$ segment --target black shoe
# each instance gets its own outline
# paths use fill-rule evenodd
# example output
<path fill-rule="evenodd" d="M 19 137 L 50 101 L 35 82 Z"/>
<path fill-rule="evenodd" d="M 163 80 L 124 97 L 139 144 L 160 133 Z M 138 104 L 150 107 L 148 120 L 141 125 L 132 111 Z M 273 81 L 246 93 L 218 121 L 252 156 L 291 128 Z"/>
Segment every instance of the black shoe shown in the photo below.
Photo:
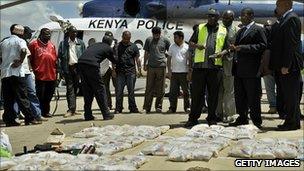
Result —
<path fill-rule="evenodd" d="M 114 114 L 121 114 L 122 112 L 122 110 L 116 110 L 115 109 Z"/>
<path fill-rule="evenodd" d="M 249 121 L 247 120 L 243 120 L 239 118 L 237 118 L 235 122 L 231 123 L 229 123 L 229 126 L 234 126 L 245 125 L 249 124 Z"/>
<path fill-rule="evenodd" d="M 277 126 L 279 130 L 280 129 L 281 129 L 285 127 L 289 127 L 289 125 L 284 123 L 282 124 Z M 299 123 L 298 125 L 295 125 L 299 130 L 301 127 Z M 292 124 L 292 126 L 293 126 L 293 125 Z"/>
<path fill-rule="evenodd" d="M 264 128 L 260 125 L 262 124 L 254 124 L 258 129 L 262 130 Z"/>
<path fill-rule="evenodd" d="M 162 109 L 158 108 L 156 108 L 156 113 L 162 113 Z"/>
<path fill-rule="evenodd" d="M 19 126 L 20 126 L 20 123 L 19 122 L 13 121 L 14 122 L 6 123 L 6 127 Z"/>
<path fill-rule="evenodd" d="M 208 107 L 204 106 L 202 109 L 202 113 L 207 113 L 208 111 Z"/>
<path fill-rule="evenodd" d="M 192 127 L 200 123 L 196 120 L 197 121 L 187 121 L 187 123 L 183 126 L 187 128 Z"/>
<path fill-rule="evenodd" d="M 105 116 L 104 115 L 103 120 L 112 120 L 114 117 L 114 115 L 107 115 L 109 116 Z"/>
<path fill-rule="evenodd" d="M 301 127 L 297 125 L 293 125 L 289 126 L 285 125 L 286 126 L 281 126 L 276 129 L 276 131 L 288 131 L 300 129 Z"/>
<path fill-rule="evenodd" d="M 52 115 L 48 113 L 49 114 L 43 114 L 42 116 L 46 118 L 51 118 L 52 116 Z"/>
<path fill-rule="evenodd" d="M 43 123 L 39 121 L 38 121 L 35 119 L 34 119 L 30 121 L 25 121 L 25 125 L 31 125 L 29 124 L 33 125 L 37 125 Z"/>
<path fill-rule="evenodd" d="M 133 110 L 130 110 L 130 113 L 142 113 L 137 109 Z"/>
<path fill-rule="evenodd" d="M 222 117 L 217 116 L 215 119 L 216 122 L 223 122 L 223 121 Z"/>
<path fill-rule="evenodd" d="M 35 119 L 38 121 L 42 122 L 43 121 L 47 121 L 49 120 L 43 117 L 36 117 Z"/>
<path fill-rule="evenodd" d="M 217 125 L 217 121 L 215 120 L 209 120 L 211 121 L 207 121 L 209 126 L 213 125 Z"/>
<path fill-rule="evenodd" d="M 95 117 L 93 116 L 91 117 L 85 117 L 85 121 L 88 121 L 95 120 Z"/>

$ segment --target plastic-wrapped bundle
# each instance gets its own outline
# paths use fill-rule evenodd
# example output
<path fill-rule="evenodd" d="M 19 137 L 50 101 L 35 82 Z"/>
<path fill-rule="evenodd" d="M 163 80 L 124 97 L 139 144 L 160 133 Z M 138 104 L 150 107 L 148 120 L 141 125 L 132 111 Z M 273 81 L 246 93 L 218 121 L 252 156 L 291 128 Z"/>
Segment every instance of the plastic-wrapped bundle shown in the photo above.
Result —
<path fill-rule="evenodd" d="M 120 164 L 122 165 L 103 165 L 105 166 L 104 169 L 104 170 L 109 171 L 111 170 L 116 171 L 126 171 L 124 170 L 132 171 L 137 169 L 134 167 L 135 166 L 124 164 Z"/>
<path fill-rule="evenodd" d="M 273 153 L 271 149 L 269 147 L 265 146 L 259 146 L 261 147 L 255 146 L 257 147 L 253 150 L 252 154 L 252 158 L 257 159 L 275 159 L 276 157 Z"/>
<path fill-rule="evenodd" d="M 178 149 L 174 149 L 176 150 L 173 150 L 169 153 L 168 158 L 168 159 L 172 161 L 183 162 L 187 161 L 192 157 L 188 156 L 190 155 L 190 152 L 185 150 Z"/>
<path fill-rule="evenodd" d="M 163 126 L 159 127 L 161 131 L 161 134 L 163 134 L 167 132 L 170 128 L 170 126 Z"/>
<path fill-rule="evenodd" d="M 139 126 L 135 129 L 134 136 L 139 136 L 149 139 L 153 139 L 161 135 L 161 130 L 159 129 L 154 128 L 156 127 L 150 126 Z"/>
<path fill-rule="evenodd" d="M 10 143 L 8 135 L 6 134 L 2 131 L 0 131 L 0 157 L 4 157 L 11 158 L 12 156 L 12 147 Z"/>
<path fill-rule="evenodd" d="M 242 139 L 253 139 L 256 134 L 257 133 L 253 131 L 248 129 L 238 129 L 235 134 L 235 137 L 237 140 Z"/>
<path fill-rule="evenodd" d="M 219 132 L 225 129 L 225 127 L 221 125 L 211 125 L 210 128 L 210 130 L 213 130 Z"/>
<path fill-rule="evenodd" d="M 257 140 L 258 143 L 263 146 L 269 146 L 274 147 L 276 145 L 277 141 L 276 139 L 272 138 L 264 138 Z"/>
<path fill-rule="evenodd" d="M 250 158 L 253 152 L 255 144 L 256 144 L 256 141 L 254 140 L 250 140 L 244 139 L 246 140 L 239 140 L 236 145 L 232 147 L 233 148 L 229 151 L 228 155 L 232 157 L 237 157 Z"/>
<path fill-rule="evenodd" d="M 80 161 L 81 162 L 87 163 L 92 162 L 98 159 L 99 157 L 98 155 L 94 154 L 78 154 L 76 158 L 74 160 L 78 162 Z"/>
<path fill-rule="evenodd" d="M 145 148 L 141 151 L 143 154 L 148 155 L 155 155 L 156 153 L 166 142 L 159 142 L 152 144 L 152 145 Z"/>
<path fill-rule="evenodd" d="M 15 160 L 4 157 L 0 157 L 0 170 L 3 171 L 1 170 L 6 170 L 12 167 L 17 165 L 18 164 Z"/>
<path fill-rule="evenodd" d="M 127 155 L 125 156 L 119 157 L 119 161 L 120 159 L 122 164 L 123 163 L 128 165 L 130 164 L 135 167 L 138 168 L 144 164 L 148 161 L 146 157 L 142 156 L 137 156 Z"/>
<path fill-rule="evenodd" d="M 222 137 L 228 138 L 233 140 L 236 139 L 236 134 L 237 128 L 233 127 L 229 127 L 224 129 L 219 133 L 219 135 L 217 136 Z"/>
<path fill-rule="evenodd" d="M 160 141 L 164 141 L 166 142 L 176 139 L 174 137 L 168 136 L 164 136 L 162 135 L 158 137 L 154 140 Z"/>
<path fill-rule="evenodd" d="M 50 167 L 47 167 L 49 166 L 36 164 L 30 163 L 31 164 L 27 163 L 21 163 L 23 164 L 19 164 L 10 168 L 9 171 L 15 171 L 26 170 L 30 171 L 39 170 L 52 170 L 50 169 L 46 169 Z"/>
<path fill-rule="evenodd" d="M 124 140 L 128 143 L 132 144 L 133 148 L 134 147 L 144 142 L 145 140 L 146 139 L 142 137 L 130 136 L 126 136 L 128 137 L 124 137 Z"/>
<path fill-rule="evenodd" d="M 202 132 L 208 129 L 209 129 L 209 125 L 207 124 L 198 124 L 200 125 L 196 125 L 190 129 L 193 131 L 195 131 Z"/>
<path fill-rule="evenodd" d="M 206 161 L 209 161 L 214 154 L 214 152 L 210 151 L 207 149 L 205 150 L 195 150 L 191 152 L 191 156 L 190 160 Z"/>
<path fill-rule="evenodd" d="M 255 125 L 249 124 L 247 125 L 240 125 L 236 127 L 243 130 L 245 130 L 243 129 L 255 132 L 258 132 L 259 131 L 259 127 L 258 129 Z"/>
<path fill-rule="evenodd" d="M 275 158 L 284 159 L 289 159 L 296 158 L 298 154 L 297 148 L 289 145 L 284 144 L 280 144 L 276 146 L 272 149 L 273 155 L 274 153 Z"/>
<path fill-rule="evenodd" d="M 57 171 L 66 170 L 71 170 L 75 171 L 80 170 L 84 170 L 84 168 L 86 164 L 87 163 L 68 163 L 70 164 L 55 166 L 57 167 L 52 168 L 52 170 L 59 170 Z"/>

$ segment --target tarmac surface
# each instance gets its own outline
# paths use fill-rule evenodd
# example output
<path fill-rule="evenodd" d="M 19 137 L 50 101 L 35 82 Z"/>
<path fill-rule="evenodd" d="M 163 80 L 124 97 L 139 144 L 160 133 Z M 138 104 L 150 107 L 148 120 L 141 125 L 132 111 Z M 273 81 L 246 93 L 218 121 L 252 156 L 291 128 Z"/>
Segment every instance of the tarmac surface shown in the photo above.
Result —
<path fill-rule="evenodd" d="M 152 106 L 152 112 L 149 114 L 132 114 L 128 113 L 128 101 L 126 96 L 124 99 L 124 110 L 122 114 L 116 114 L 114 120 L 103 121 L 101 113 L 95 100 L 93 104 L 93 113 L 97 120 L 91 121 L 84 121 L 83 112 L 83 97 L 77 97 L 77 111 L 82 114 L 66 118 L 63 117 L 67 110 L 67 103 L 65 97 L 61 96 L 58 102 L 58 107 L 53 117 L 39 125 L 35 125 L 14 127 L 4 127 L 3 121 L 1 124 L 1 130 L 4 130 L 9 136 L 13 149 L 13 153 L 18 153 L 23 152 L 23 147 L 27 145 L 27 149 L 32 149 L 37 144 L 41 144 L 45 143 L 47 138 L 52 130 L 59 127 L 67 136 L 71 136 L 74 133 L 78 132 L 84 128 L 90 127 L 93 122 L 96 126 L 115 125 L 122 125 L 126 124 L 133 125 L 151 125 L 155 126 L 170 125 L 171 129 L 170 132 L 180 134 L 185 130 L 183 127 L 189 116 L 183 111 L 183 100 L 179 98 L 177 113 L 173 114 L 167 114 L 166 112 L 169 107 L 169 103 L 168 98 L 164 98 L 163 107 L 163 113 L 154 113 L 154 102 Z M 200 166 L 209 168 L 213 170 L 234 169 L 234 158 L 230 158 L 224 155 L 216 159 L 217 160 L 212 159 L 208 162 L 188 162 L 183 164 L 179 163 L 164 161 L 164 158 L 153 157 L 154 162 L 149 162 L 141 167 L 140 170 L 185 170 L 191 167 Z M 304 138 L 304 124 L 301 120 L 301 130 L 282 132 L 274 131 L 277 125 L 282 124 L 283 120 L 279 119 L 277 114 L 263 114 L 263 126 L 266 130 L 258 136 L 263 137 Z M 142 109 L 144 98 L 142 95 L 143 91 L 137 91 L 136 102 L 140 111 Z M 262 111 L 267 111 L 268 109 L 265 93 L 262 98 Z M 141 147 L 134 147 L 136 148 L 120 153 L 122 154 L 127 153 L 132 154 Z M 207 115 L 203 113 L 199 121 L 202 123 L 206 123 L 205 119 Z M 56 101 L 54 99 L 51 104 L 51 112 L 53 111 L 56 105 Z M 293 169 L 294 170 L 303 169 L 303 161 L 301 167 Z M 113 104 L 115 104 L 115 98 L 112 96 Z M 227 151 L 223 150 L 223 154 L 227 154 Z M 303 112 L 303 103 L 300 108 Z M 63 91 L 60 91 L 60 94 L 63 95 Z M 1 109 L 0 114 L 1 116 L 3 112 Z M 219 165 L 216 163 L 223 163 Z"/>

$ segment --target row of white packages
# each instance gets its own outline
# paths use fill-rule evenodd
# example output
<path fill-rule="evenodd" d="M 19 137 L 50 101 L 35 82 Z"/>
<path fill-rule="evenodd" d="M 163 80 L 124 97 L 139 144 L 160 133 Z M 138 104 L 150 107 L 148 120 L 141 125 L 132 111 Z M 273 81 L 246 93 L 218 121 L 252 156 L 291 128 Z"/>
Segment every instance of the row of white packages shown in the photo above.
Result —
<path fill-rule="evenodd" d="M 289 159 L 295 158 L 303 160 L 304 158 L 304 140 L 302 139 L 301 139 L 294 141 L 286 139 L 262 138 L 264 139 L 240 140 L 239 140 L 235 146 L 233 146 L 229 153 L 229 156 L 234 157 L 250 158 L 257 159 L 273 159 L 277 158 L 282 159 Z"/>
<path fill-rule="evenodd" d="M 235 127 L 226 127 L 219 125 L 212 125 L 210 126 L 206 124 L 201 124 L 193 127 L 191 130 L 187 131 L 186 135 L 192 137 L 197 137 L 210 138 L 223 137 L 228 138 L 233 140 L 246 139 L 250 139 L 254 138 L 257 133 L 258 133 L 259 129 L 253 125 L 242 125 Z"/>
<path fill-rule="evenodd" d="M 169 126 L 153 127 L 155 126 L 134 126 L 126 125 L 122 126 L 112 125 L 102 127 L 96 127 L 86 128 L 72 136 L 76 139 L 68 143 L 64 143 L 63 149 L 67 150 L 74 149 L 81 149 L 84 145 L 88 146 L 92 145 L 96 147 L 95 154 L 102 155 L 112 155 L 114 154 L 136 146 L 142 143 L 146 140 L 154 139 L 169 130 Z"/>
<path fill-rule="evenodd" d="M 88 138 L 100 136 L 125 136 L 123 137 L 129 136 L 133 136 L 142 137 L 148 139 L 153 139 L 168 131 L 171 128 L 168 126 L 161 126 L 159 127 L 142 125 L 140 126 L 122 125 L 124 126 L 114 125 L 107 125 L 109 126 L 101 127 L 94 127 L 86 128 L 79 132 L 74 134 L 73 137 L 76 138 Z"/>
<path fill-rule="evenodd" d="M 90 154 L 80 154 L 75 156 L 68 154 L 61 154 L 54 152 L 41 152 L 34 154 L 27 154 L 19 157 L 15 157 L 12 159 L 0 158 L 1 165 L 0 166 L 0 170 L 13 170 L 11 171 L 18 170 L 135 170 L 148 161 L 144 156 L 115 156 L 99 157 L 98 155 Z"/>
<path fill-rule="evenodd" d="M 168 160 L 182 162 L 190 160 L 209 161 L 213 157 L 217 157 L 219 152 L 220 151 L 229 145 L 229 139 L 221 137 L 205 139 L 204 138 L 182 137 L 177 138 L 169 137 L 159 137 L 156 142 L 152 145 L 142 150 L 142 153 L 146 155 L 164 156 L 168 156 Z"/>

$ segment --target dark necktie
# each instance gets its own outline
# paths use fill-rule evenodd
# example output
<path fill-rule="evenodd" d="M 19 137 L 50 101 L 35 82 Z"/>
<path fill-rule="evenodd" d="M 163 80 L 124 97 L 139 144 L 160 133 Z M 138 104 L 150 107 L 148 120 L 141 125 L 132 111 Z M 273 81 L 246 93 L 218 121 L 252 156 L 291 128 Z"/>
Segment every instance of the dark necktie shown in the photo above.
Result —
<path fill-rule="evenodd" d="M 240 39 L 242 39 L 247 29 L 247 27 L 243 27 L 240 31 Z"/>

